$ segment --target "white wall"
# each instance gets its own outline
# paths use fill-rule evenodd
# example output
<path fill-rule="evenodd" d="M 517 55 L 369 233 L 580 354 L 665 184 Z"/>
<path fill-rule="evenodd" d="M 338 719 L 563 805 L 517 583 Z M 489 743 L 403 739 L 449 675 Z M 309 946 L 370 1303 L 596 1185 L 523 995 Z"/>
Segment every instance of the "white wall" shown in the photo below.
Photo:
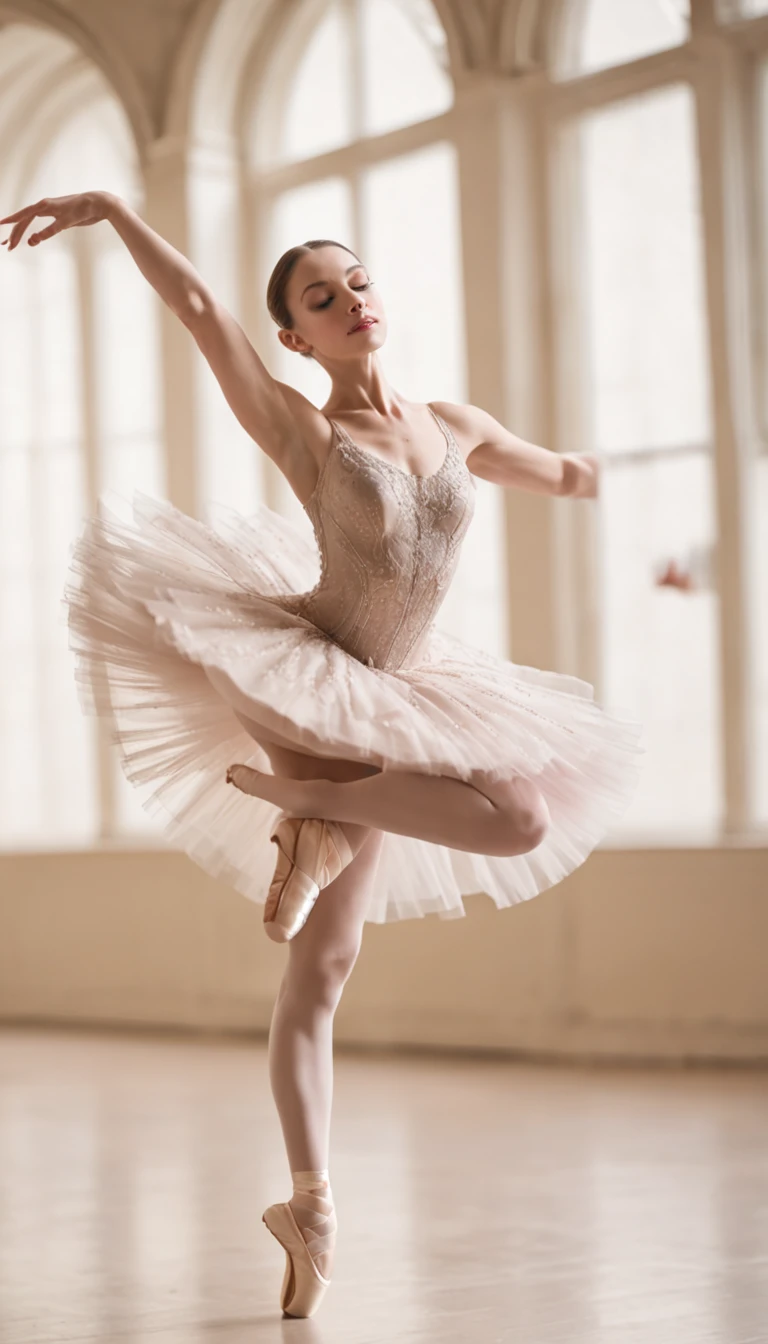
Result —
<path fill-rule="evenodd" d="M 336 1014 L 335 1040 L 371 1045 L 496 1049 L 555 1055 L 676 1059 L 768 1060 L 768 850 L 597 850 L 575 874 L 529 903 L 499 912 L 484 894 L 467 898 L 465 920 L 440 921 L 435 917 L 366 927 L 362 950 Z M 0 856 L 0 1020 L 169 1026 L 266 1033 L 287 950 L 265 937 L 260 908 L 207 875 L 179 852 L 127 851 Z"/>

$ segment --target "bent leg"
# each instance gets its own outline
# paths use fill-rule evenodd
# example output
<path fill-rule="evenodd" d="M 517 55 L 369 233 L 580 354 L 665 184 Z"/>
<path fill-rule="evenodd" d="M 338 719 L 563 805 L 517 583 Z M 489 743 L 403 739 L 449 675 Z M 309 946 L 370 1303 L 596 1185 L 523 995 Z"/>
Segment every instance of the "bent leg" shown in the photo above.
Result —
<path fill-rule="evenodd" d="M 238 718 L 277 763 L 275 777 L 238 763 L 229 768 L 232 781 L 242 791 L 270 801 L 296 817 L 311 817 L 343 823 L 354 852 L 359 846 L 361 833 L 346 828 L 367 827 L 409 836 L 463 851 L 498 856 L 511 856 L 529 852 L 541 843 L 551 822 L 546 800 L 534 782 L 518 776 L 492 781 L 477 770 L 466 780 L 409 771 L 382 771 L 366 764 L 316 757 L 270 745 L 259 728 L 237 713 Z"/>
<path fill-rule="evenodd" d="M 469 852 L 507 857 L 528 852 L 542 842 L 551 820 L 545 798 L 535 783 L 520 776 L 493 782 L 476 775 L 477 783 L 414 772 L 388 771 L 342 783 L 322 778 L 302 780 L 275 778 L 240 764 L 230 768 L 231 780 L 244 792 L 269 800 L 298 817 L 311 817 L 343 823 L 364 825 Z"/>
<path fill-rule="evenodd" d="M 395 771 L 369 778 L 342 783 L 319 780 L 306 784 L 308 815 L 373 825 L 388 831 L 471 852 L 505 856 L 527 853 L 541 843 L 549 825 L 549 811 L 542 793 L 533 782 L 520 777 L 495 782 L 481 781 L 478 785 L 447 777 Z"/>

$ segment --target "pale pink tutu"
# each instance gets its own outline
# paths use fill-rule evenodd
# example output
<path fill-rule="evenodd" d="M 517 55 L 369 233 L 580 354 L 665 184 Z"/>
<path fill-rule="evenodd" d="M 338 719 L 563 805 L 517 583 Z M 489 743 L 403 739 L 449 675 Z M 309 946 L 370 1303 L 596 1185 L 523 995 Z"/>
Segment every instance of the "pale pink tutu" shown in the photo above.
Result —
<path fill-rule="evenodd" d="M 74 547 L 65 597 L 81 707 L 107 719 L 128 780 L 156 785 L 144 806 L 161 816 L 167 837 L 202 867 L 258 903 L 265 902 L 276 854 L 268 836 L 279 811 L 273 804 L 243 794 L 225 782 L 227 766 L 238 761 L 269 770 L 267 758 L 236 717 L 235 709 L 303 751 L 396 769 L 467 778 L 478 770 L 496 779 L 517 774 L 536 781 L 546 797 L 552 823 L 544 841 L 530 853 L 512 857 L 486 857 L 387 832 L 366 918 L 379 923 L 436 913 L 445 919 L 464 916 L 463 895 L 485 891 L 500 909 L 533 897 L 574 871 L 625 812 L 635 792 L 644 753 L 639 725 L 622 712 L 596 705 L 592 686 L 578 678 L 498 659 L 433 628 L 417 663 L 389 672 L 357 660 L 317 627 L 291 610 L 292 600 L 317 583 L 319 551 L 291 522 L 263 505 L 248 519 L 228 510 L 216 529 L 136 490 L 133 499 L 134 525 L 123 522 L 100 500 L 98 515 L 88 519 Z"/>

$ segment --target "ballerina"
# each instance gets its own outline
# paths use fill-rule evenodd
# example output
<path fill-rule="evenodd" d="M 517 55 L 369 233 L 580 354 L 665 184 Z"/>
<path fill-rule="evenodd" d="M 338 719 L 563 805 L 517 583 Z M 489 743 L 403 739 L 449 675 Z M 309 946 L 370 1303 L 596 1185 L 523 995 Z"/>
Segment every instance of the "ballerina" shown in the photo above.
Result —
<path fill-rule="evenodd" d="M 82 708 L 106 718 L 129 780 L 157 784 L 148 804 L 163 812 L 167 833 L 198 863 L 264 906 L 265 932 L 288 945 L 288 963 L 270 1026 L 269 1069 L 294 1184 L 293 1199 L 265 1210 L 264 1222 L 287 1252 L 280 1304 L 288 1316 L 312 1316 L 330 1283 L 337 1225 L 328 1172 L 333 1015 L 358 954 L 365 921 L 464 914 L 462 894 L 485 890 L 500 909 L 534 896 L 578 867 L 631 802 L 639 774 L 639 725 L 622 712 L 597 705 L 588 682 L 493 657 L 437 630 L 433 622 L 451 581 L 474 510 L 474 476 L 505 486 L 576 498 L 597 497 L 598 455 L 561 455 L 521 440 L 478 407 L 442 402 L 412 403 L 388 384 L 378 355 L 388 333 L 384 304 L 364 263 L 344 244 L 317 238 L 286 251 L 273 270 L 266 299 L 284 348 L 321 364 L 332 383 L 323 409 L 270 375 L 242 329 L 188 262 L 112 193 L 97 191 L 39 201 L 7 217 L 11 253 L 37 216 L 55 220 L 27 240 L 33 246 L 67 228 L 109 221 L 149 282 L 194 337 L 239 422 L 285 476 L 313 525 L 314 546 L 288 521 L 262 505 L 250 520 L 232 512 L 224 533 L 135 491 L 132 526 L 111 515 L 103 500 L 75 543 L 65 598 Z M 266 857 L 271 843 L 278 853 L 270 881 Z"/>

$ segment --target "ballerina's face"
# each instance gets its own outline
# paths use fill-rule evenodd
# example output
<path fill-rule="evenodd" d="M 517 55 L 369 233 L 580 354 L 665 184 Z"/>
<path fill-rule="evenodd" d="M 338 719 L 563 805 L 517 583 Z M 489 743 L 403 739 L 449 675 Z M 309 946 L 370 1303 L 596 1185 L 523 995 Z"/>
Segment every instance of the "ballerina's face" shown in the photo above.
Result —
<path fill-rule="evenodd" d="M 295 324 L 293 329 L 280 329 L 279 338 L 288 349 L 299 351 L 310 350 L 320 362 L 354 358 L 373 353 L 383 345 L 387 329 L 386 318 L 380 298 L 366 267 L 341 247 L 330 246 L 313 250 L 301 256 L 290 276 L 286 291 L 286 299 Z M 354 329 L 361 320 L 371 323 Z"/>

